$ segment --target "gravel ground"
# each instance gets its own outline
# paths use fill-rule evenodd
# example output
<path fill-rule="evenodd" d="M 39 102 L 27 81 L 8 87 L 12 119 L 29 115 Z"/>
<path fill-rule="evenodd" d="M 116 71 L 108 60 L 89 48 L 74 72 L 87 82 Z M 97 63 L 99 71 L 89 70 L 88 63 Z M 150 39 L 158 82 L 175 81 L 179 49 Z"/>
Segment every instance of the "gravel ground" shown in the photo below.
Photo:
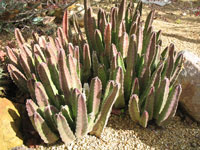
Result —
<path fill-rule="evenodd" d="M 40 146 L 36 149 L 41 150 L 45 149 L 52 150 L 100 150 L 152 150 L 156 149 L 165 150 L 200 150 L 200 128 L 199 124 L 198 124 L 187 117 L 182 118 L 178 116 L 174 117 L 168 126 L 161 128 L 151 124 L 145 129 L 136 124 L 132 122 L 128 114 L 126 115 L 120 115 L 122 116 L 112 115 L 110 118 L 107 126 L 102 133 L 101 138 L 97 138 L 94 136 L 88 135 L 82 138 L 78 139 L 67 146 L 63 144 L 59 144 L 52 146 Z"/>

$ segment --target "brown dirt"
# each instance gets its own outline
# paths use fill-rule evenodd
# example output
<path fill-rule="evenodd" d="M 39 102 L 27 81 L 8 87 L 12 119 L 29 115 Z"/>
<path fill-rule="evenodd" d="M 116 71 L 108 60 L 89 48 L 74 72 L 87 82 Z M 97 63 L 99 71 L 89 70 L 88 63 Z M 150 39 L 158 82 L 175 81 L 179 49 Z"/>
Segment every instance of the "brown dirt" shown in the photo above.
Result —
<path fill-rule="evenodd" d="M 200 16 L 196 16 L 194 12 L 191 11 L 200 6 L 200 1 L 195 0 L 188 2 L 190 1 L 183 0 L 185 1 L 179 1 L 175 3 L 173 3 L 164 7 L 154 7 L 157 13 L 157 18 L 154 22 L 153 25 L 155 28 L 155 30 L 162 30 L 162 34 L 163 46 L 166 46 L 170 44 L 170 43 L 174 43 L 175 46 L 177 51 L 186 50 L 187 50 L 191 51 L 199 56 L 200 56 Z M 147 11 L 145 8 L 145 12 L 149 12 L 150 8 L 147 8 Z M 183 15 L 185 12 L 185 16 Z"/>

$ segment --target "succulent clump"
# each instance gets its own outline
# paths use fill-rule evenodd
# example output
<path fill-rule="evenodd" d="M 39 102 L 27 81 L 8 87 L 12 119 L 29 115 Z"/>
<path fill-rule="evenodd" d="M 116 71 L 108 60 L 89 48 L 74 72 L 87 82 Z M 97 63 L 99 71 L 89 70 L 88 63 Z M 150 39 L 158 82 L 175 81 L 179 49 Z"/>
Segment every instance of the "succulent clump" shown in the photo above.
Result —
<path fill-rule="evenodd" d="M 156 124 L 160 126 L 164 125 L 175 115 L 181 90 L 181 85 L 176 83 L 177 78 L 181 70 L 182 59 L 182 55 L 177 55 L 173 44 L 161 51 L 162 40 L 161 39 L 161 31 L 155 32 L 152 26 L 154 11 L 149 12 L 143 28 L 141 21 L 142 9 L 142 4 L 140 1 L 135 9 L 132 1 L 126 6 L 126 0 L 122 0 L 121 4 L 117 7 L 112 7 L 108 16 L 103 9 L 99 9 L 97 19 L 94 18 L 92 9 L 85 0 L 85 7 L 84 22 L 86 38 L 86 43 L 80 28 L 75 19 L 73 19 L 73 26 L 78 36 L 74 39 L 69 33 L 69 24 L 66 10 L 63 19 L 63 27 L 58 29 L 56 38 L 49 37 L 47 38 L 33 34 L 33 40 L 31 44 L 27 43 L 18 28 L 14 31 L 20 49 L 16 49 L 7 47 L 7 54 L 9 58 L 8 70 L 11 77 L 18 87 L 24 91 L 30 93 L 31 99 L 28 99 L 26 103 L 27 112 L 33 125 L 45 143 L 55 143 L 60 137 L 65 144 L 88 133 L 93 134 L 99 137 L 107 123 L 112 107 L 119 108 L 128 108 L 131 119 L 144 127 L 148 126 L 148 121 L 155 120 Z M 74 42 L 79 45 L 74 46 Z"/>

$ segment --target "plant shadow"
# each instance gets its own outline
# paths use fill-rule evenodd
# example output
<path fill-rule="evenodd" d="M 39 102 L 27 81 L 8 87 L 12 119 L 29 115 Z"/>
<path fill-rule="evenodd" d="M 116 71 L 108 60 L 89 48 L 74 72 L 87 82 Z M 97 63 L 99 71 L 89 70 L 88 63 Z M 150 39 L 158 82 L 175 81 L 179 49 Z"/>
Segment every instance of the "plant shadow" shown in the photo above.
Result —
<path fill-rule="evenodd" d="M 189 38 L 176 34 L 169 33 L 171 34 L 166 33 L 162 33 L 164 36 L 173 37 L 183 41 L 187 41 L 187 42 L 199 44 L 200 42 L 200 40 L 198 39 L 193 39 Z"/>
<path fill-rule="evenodd" d="M 28 147 L 34 147 L 40 144 L 41 144 L 41 140 L 38 134 L 35 130 L 27 114 L 25 107 L 25 105 L 21 104 L 14 104 L 15 108 L 17 109 L 20 114 L 20 117 L 14 110 L 10 109 L 8 111 L 10 115 L 13 119 L 14 121 L 10 123 L 13 129 L 16 133 L 16 136 L 23 140 L 23 144 Z"/>
<path fill-rule="evenodd" d="M 9 115 L 12 117 L 13 121 L 11 122 L 10 123 L 13 130 L 16 134 L 16 136 L 22 140 L 23 140 L 23 138 L 21 132 L 20 125 L 21 127 L 21 120 L 20 116 L 15 112 L 17 111 L 13 111 L 15 110 L 9 108 L 8 111 Z"/>

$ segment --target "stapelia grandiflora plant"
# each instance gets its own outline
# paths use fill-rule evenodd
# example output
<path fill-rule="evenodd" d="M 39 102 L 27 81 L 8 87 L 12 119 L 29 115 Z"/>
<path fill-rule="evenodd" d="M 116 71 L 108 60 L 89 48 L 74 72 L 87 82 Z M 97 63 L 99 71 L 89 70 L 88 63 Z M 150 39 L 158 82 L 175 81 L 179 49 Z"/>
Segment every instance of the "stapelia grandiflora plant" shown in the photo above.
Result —
<path fill-rule="evenodd" d="M 149 120 L 154 120 L 160 126 L 166 124 L 175 114 L 177 108 L 179 97 L 181 93 L 181 84 L 176 84 L 176 80 L 181 70 L 181 66 L 183 61 L 182 55 L 177 55 L 174 49 L 174 45 L 172 44 L 161 51 L 162 40 L 161 42 L 161 31 L 155 32 L 153 29 L 152 24 L 154 16 L 154 11 L 151 11 L 148 15 L 143 28 L 141 21 L 142 5 L 140 1 L 135 9 L 132 2 L 129 3 L 127 8 L 126 0 L 122 0 L 120 6 L 111 8 L 110 15 L 107 15 L 103 9 L 100 9 L 97 16 L 97 20 L 96 21 L 91 8 L 89 6 L 87 0 L 85 0 L 85 27 L 86 35 L 89 45 L 90 52 L 87 52 L 87 58 L 91 58 L 91 64 L 87 72 L 92 72 L 93 76 L 97 76 L 101 79 L 103 87 L 107 86 L 105 82 L 111 79 L 117 82 L 120 86 L 119 95 L 114 106 L 116 108 L 122 108 L 127 106 L 131 117 L 133 121 L 137 122 L 144 127 L 146 127 Z"/>
<path fill-rule="evenodd" d="M 39 37 L 37 34 L 33 34 L 34 40 L 30 46 L 24 39 L 19 29 L 15 29 L 15 35 L 20 49 L 15 49 L 7 47 L 7 54 L 9 59 L 8 70 L 13 81 L 23 90 L 30 93 L 31 99 L 26 100 L 26 108 L 31 121 L 34 127 L 44 142 L 50 144 L 55 142 L 61 138 L 64 143 L 67 144 L 75 139 L 85 135 L 88 133 L 95 135 L 99 137 L 108 120 L 112 107 L 119 93 L 119 84 L 111 80 L 107 82 L 106 88 L 102 91 L 102 81 L 97 77 L 91 79 L 90 84 L 86 83 L 82 84 L 80 79 L 81 77 L 81 69 L 79 59 L 79 47 L 74 47 L 69 41 L 68 31 L 67 12 L 65 12 L 63 22 L 63 29 L 58 27 L 58 36 L 55 40 L 50 36 L 47 40 L 44 36 Z M 86 51 L 88 46 L 86 44 L 83 49 Z"/>

